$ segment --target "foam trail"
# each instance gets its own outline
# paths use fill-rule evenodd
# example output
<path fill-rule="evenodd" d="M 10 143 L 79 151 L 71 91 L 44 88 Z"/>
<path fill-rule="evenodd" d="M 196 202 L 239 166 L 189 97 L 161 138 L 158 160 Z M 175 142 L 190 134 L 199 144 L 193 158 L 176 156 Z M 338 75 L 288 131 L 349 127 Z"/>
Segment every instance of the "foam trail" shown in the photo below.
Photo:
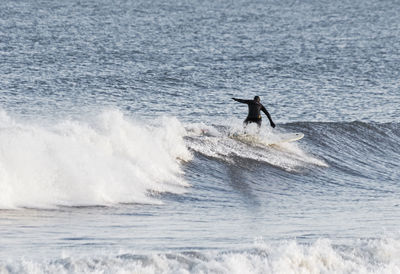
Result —
<path fill-rule="evenodd" d="M 88 121 L 66 120 L 51 126 L 43 126 L 31 123 L 16 122 L 3 111 L 0 114 L 0 208 L 37 207 L 48 207 L 60 205 L 74 206 L 81 205 L 106 205 L 116 203 L 160 203 L 157 200 L 148 196 L 148 192 L 167 192 L 182 193 L 188 184 L 183 180 L 180 160 L 189 161 L 191 156 L 183 141 L 184 129 L 176 118 L 161 118 L 157 126 L 146 126 L 136 121 L 128 119 L 119 111 L 107 111 Z"/>
<path fill-rule="evenodd" d="M 187 126 L 187 130 L 192 134 L 188 134 L 188 146 L 193 150 L 207 156 L 222 159 L 228 162 L 235 163 L 235 158 L 248 159 L 269 164 L 283 169 L 289 171 L 298 171 L 308 166 L 312 166 L 329 167 L 324 161 L 309 154 L 295 143 L 284 143 L 272 146 L 262 146 L 252 145 L 230 138 L 234 134 L 243 133 L 242 123 L 233 121 L 227 126 L 214 127 L 201 124 L 194 124 Z M 272 131 L 263 127 L 260 132 L 257 132 L 257 128 L 248 126 L 247 130 L 249 134 L 255 134 L 267 143 L 272 140 L 279 139 L 279 134 L 283 133 L 276 129 Z"/>

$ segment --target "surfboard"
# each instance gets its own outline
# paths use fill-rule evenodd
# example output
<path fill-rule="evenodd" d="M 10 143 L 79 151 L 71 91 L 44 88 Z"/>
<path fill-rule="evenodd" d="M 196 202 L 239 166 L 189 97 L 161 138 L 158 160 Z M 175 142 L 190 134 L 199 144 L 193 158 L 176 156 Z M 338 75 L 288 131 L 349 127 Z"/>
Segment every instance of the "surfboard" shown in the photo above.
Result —
<path fill-rule="evenodd" d="M 264 146 L 277 145 L 282 143 L 293 142 L 302 139 L 304 136 L 304 134 L 299 132 L 297 133 L 283 133 L 268 137 L 262 137 L 257 135 L 247 134 L 234 134 L 230 136 L 230 137 L 234 139 L 250 145 L 259 145 Z"/>

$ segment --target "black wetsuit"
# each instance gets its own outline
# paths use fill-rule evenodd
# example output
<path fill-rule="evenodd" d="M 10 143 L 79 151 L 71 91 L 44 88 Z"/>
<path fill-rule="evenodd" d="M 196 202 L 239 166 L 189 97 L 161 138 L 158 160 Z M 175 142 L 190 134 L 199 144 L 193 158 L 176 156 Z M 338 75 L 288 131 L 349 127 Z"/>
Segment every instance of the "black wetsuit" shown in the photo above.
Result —
<path fill-rule="evenodd" d="M 264 106 L 259 102 L 255 100 L 247 100 L 232 98 L 234 100 L 238 102 L 247 104 L 248 106 L 248 110 L 249 110 L 247 118 L 244 120 L 245 126 L 249 123 L 256 123 L 260 128 L 262 121 L 262 119 L 260 111 L 263 111 L 268 118 L 272 127 L 274 128 L 275 126 L 270 115 Z"/>

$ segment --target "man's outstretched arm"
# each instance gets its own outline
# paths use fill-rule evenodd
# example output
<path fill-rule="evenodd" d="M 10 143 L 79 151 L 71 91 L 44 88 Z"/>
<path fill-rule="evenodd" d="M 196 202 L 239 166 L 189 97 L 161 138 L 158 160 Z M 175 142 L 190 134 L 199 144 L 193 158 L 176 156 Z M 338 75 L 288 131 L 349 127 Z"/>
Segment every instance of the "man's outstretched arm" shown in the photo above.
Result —
<path fill-rule="evenodd" d="M 265 113 L 265 114 L 269 120 L 270 124 L 272 128 L 275 128 L 275 123 L 273 122 L 271 117 L 269 113 L 264 106 L 260 109 Z"/>
<path fill-rule="evenodd" d="M 242 99 L 232 98 L 234 100 L 238 102 L 247 104 L 251 102 L 253 100 L 246 100 Z"/>

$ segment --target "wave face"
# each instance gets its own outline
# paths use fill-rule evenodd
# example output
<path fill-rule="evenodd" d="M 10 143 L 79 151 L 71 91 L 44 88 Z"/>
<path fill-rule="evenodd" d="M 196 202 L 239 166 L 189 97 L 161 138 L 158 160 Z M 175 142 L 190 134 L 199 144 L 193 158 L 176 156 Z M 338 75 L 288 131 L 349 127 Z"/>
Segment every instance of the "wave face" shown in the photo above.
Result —
<path fill-rule="evenodd" d="M 343 246 L 333 245 L 329 240 L 321 239 L 312 244 L 304 245 L 291 241 L 280 244 L 268 244 L 260 243 L 251 248 L 242 251 L 222 252 L 189 252 L 170 254 L 137 255 L 130 253 L 124 253 L 117 255 L 89 257 L 66 256 L 62 259 L 37 262 L 22 259 L 14 262 L 0 263 L 0 271 L 5 269 L 7 273 L 150 273 L 227 273 L 278 273 L 368 273 L 398 273 L 400 269 L 398 257 L 400 253 L 400 243 L 392 239 L 360 240 L 356 246 Z"/>
<path fill-rule="evenodd" d="M 50 126 L 39 125 L 31 122 L 17 121 L 3 111 L 0 115 L 0 208 L 69 206 L 92 205 L 107 205 L 115 203 L 161 203 L 147 194 L 162 192 L 182 193 L 188 184 L 183 178 L 180 162 L 190 160 L 191 156 L 182 138 L 185 131 L 180 122 L 173 118 L 161 118 L 154 127 L 126 118 L 120 111 L 106 111 L 99 115 L 85 121 L 65 120 Z"/>
<path fill-rule="evenodd" d="M 355 121 L 356 122 L 299 122 L 280 125 L 278 129 L 273 130 L 263 127 L 259 133 L 260 138 L 267 142 L 275 139 L 286 132 L 301 132 L 306 135 L 302 140 L 289 143 L 283 143 L 271 146 L 259 146 L 241 142 L 230 137 L 234 134 L 244 132 L 239 123 L 233 123 L 228 126 L 209 126 L 202 124 L 194 124 L 187 128 L 191 134 L 189 138 L 189 147 L 195 151 L 206 156 L 219 159 L 236 164 L 242 161 L 254 161 L 283 169 L 290 172 L 301 171 L 311 166 L 322 167 L 331 167 L 345 173 L 356 175 L 372 175 L 377 172 L 394 175 L 395 169 L 398 165 L 397 159 L 400 153 L 399 145 L 400 139 L 400 127 L 398 123 L 367 123 Z M 251 128 L 249 133 L 255 133 L 255 128 Z"/>
<path fill-rule="evenodd" d="M 397 123 L 368 123 L 356 121 L 354 122 L 334 122 L 330 123 L 316 122 L 311 123 L 309 122 L 286 124 L 285 128 L 292 130 L 300 130 L 306 134 L 306 143 L 314 153 L 322 156 L 331 167 L 340 174 L 372 179 L 383 178 L 389 179 L 388 182 L 392 182 L 394 178 L 399 178 L 399 163 L 398 159 L 400 154 L 399 141 L 400 143 L 400 125 Z"/>

